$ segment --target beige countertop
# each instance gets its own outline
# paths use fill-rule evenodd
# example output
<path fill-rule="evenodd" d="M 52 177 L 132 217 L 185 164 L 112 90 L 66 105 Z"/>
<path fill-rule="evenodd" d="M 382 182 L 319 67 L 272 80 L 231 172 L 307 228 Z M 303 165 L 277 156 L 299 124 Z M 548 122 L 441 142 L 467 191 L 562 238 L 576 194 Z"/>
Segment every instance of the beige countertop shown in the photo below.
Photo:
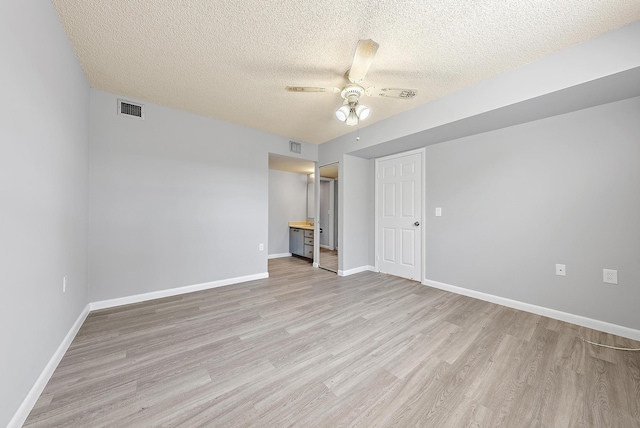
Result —
<path fill-rule="evenodd" d="M 309 223 L 305 221 L 295 222 L 290 221 L 289 223 L 289 227 L 304 229 L 309 230 L 314 230 L 314 225 Z"/>

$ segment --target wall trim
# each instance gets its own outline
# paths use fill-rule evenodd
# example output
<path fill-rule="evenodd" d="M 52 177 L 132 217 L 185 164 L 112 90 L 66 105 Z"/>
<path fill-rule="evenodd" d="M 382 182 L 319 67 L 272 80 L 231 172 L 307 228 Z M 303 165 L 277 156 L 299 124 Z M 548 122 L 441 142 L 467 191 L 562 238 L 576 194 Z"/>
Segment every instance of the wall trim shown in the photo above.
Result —
<path fill-rule="evenodd" d="M 109 308 L 168 297 L 230 285 L 245 282 L 268 278 L 270 274 L 267 272 L 262 273 L 238 277 L 198 284 L 157 291 L 118 298 L 92 302 L 89 305 L 91 311 Z"/>
<path fill-rule="evenodd" d="M 640 330 L 630 328 L 561 311 L 506 298 L 474 290 L 464 288 L 431 280 L 425 279 L 422 284 L 428 286 L 462 295 L 524 311 L 575 324 L 581 326 L 617 335 L 623 337 L 635 340 L 640 340 Z"/>
<path fill-rule="evenodd" d="M 272 254 L 268 255 L 268 259 L 273 259 L 277 258 L 290 257 L 292 256 L 292 253 L 281 253 L 279 254 Z"/>
<path fill-rule="evenodd" d="M 366 266 L 362 266 L 355 268 L 347 270 L 338 270 L 337 274 L 344 277 L 363 272 L 367 271 L 378 272 L 375 266 L 365 265 Z"/>
<path fill-rule="evenodd" d="M 84 322 L 90 311 L 90 306 L 88 303 L 82 311 L 56 350 L 43 370 L 9 422 L 8 428 L 18 428 L 22 426 L 35 405 L 37 401 L 61 360 Z"/>

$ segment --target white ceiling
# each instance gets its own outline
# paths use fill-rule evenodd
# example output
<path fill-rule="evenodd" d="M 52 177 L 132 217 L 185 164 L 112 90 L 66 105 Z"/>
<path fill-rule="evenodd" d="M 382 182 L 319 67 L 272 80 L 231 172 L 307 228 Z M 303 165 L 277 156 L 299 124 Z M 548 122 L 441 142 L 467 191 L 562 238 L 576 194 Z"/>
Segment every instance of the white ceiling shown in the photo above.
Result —
<path fill-rule="evenodd" d="M 552 0 L 488 1 L 448 0 L 418 1 L 395 0 L 343 1 L 242 0 L 238 1 L 206 0 L 112 0 L 106 1 L 52 0 L 73 47 L 92 87 L 133 98 L 179 109 L 311 143 L 322 143 L 354 130 L 335 118 L 334 112 L 342 103 L 338 93 L 286 93 L 284 86 L 343 86 L 358 40 L 370 38 L 381 44 L 363 86 L 415 88 L 419 94 L 412 100 L 403 100 L 366 97 L 361 101 L 371 107 L 371 116 L 360 126 L 365 126 L 461 89 L 482 80 L 640 19 L 640 0 Z"/>

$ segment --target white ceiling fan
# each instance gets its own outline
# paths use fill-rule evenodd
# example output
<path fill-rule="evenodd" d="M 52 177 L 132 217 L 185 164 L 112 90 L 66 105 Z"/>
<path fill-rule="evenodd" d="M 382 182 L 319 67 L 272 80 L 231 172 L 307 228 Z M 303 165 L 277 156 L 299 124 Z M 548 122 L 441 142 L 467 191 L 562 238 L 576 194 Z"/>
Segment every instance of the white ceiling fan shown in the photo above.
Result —
<path fill-rule="evenodd" d="M 360 120 L 364 120 L 369 116 L 370 110 L 367 106 L 360 104 L 360 98 L 364 95 L 372 97 L 380 97 L 404 99 L 413 99 L 416 95 L 418 90 L 412 89 L 390 88 L 381 88 L 371 87 L 365 88 L 361 85 L 372 63 L 379 46 L 374 40 L 359 40 L 351 67 L 344 76 L 351 82 L 341 88 L 333 87 L 310 87 L 288 86 L 284 89 L 291 92 L 323 92 L 340 93 L 344 100 L 343 104 L 336 112 L 337 118 L 342 121 L 351 126 L 357 125 Z"/>

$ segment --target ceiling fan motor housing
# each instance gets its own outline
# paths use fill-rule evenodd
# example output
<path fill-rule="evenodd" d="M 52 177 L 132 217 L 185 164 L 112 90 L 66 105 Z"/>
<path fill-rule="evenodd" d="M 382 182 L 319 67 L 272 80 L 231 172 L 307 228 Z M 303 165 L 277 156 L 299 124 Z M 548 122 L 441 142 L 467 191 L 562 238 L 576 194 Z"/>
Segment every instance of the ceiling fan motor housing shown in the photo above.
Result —
<path fill-rule="evenodd" d="M 343 87 L 341 92 L 341 96 L 350 104 L 354 104 L 358 103 L 359 98 L 365 93 L 365 89 L 361 86 L 356 84 L 350 84 Z"/>

